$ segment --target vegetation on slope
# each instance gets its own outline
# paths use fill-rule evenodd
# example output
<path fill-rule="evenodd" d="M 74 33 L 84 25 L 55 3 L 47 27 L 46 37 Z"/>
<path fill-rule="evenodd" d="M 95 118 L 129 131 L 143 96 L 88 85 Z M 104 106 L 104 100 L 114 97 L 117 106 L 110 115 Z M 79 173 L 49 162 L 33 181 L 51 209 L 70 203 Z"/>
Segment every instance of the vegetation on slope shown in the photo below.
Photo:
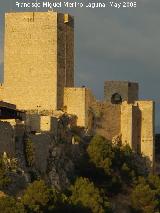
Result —
<path fill-rule="evenodd" d="M 14 198 L 7 195 L 0 197 L 0 212 L 9 212 L 44 213 L 56 212 L 81 213 L 103 213 L 116 212 L 121 213 L 120 204 L 123 203 L 123 199 L 120 199 L 120 203 L 116 203 L 119 205 L 119 209 L 117 210 L 115 201 L 117 197 L 125 197 L 127 201 L 126 208 L 122 212 L 137 212 L 152 213 L 160 211 L 160 180 L 159 176 L 149 175 L 145 161 L 146 162 L 144 158 L 137 155 L 131 150 L 129 146 L 122 146 L 119 144 L 112 144 L 111 142 L 100 136 L 96 135 L 91 140 L 88 146 L 84 146 L 85 150 L 83 155 L 79 161 L 75 165 L 76 173 L 72 185 L 63 192 L 52 188 L 42 180 L 37 180 L 30 184 L 19 198 Z M 5 175 L 1 175 L 0 171 L 0 181 L 3 182 Z M 0 170 L 4 171 L 4 167 L 0 164 Z"/>

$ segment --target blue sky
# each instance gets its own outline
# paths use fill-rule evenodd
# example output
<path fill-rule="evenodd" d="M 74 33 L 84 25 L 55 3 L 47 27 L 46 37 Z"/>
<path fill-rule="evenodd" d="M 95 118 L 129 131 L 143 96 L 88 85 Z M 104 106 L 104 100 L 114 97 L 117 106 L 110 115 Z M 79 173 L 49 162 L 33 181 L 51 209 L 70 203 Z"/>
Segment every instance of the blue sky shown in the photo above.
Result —
<path fill-rule="evenodd" d="M 75 81 L 77 86 L 85 85 L 93 90 L 95 96 L 99 99 L 103 99 L 103 84 L 105 80 L 121 80 L 138 81 L 140 90 L 139 95 L 141 99 L 152 99 L 156 101 L 156 130 L 160 132 L 160 50 L 160 0 L 137 0 L 137 8 L 121 8 L 117 9 L 107 8 L 97 8 L 93 9 L 79 8 L 61 8 L 57 11 L 67 12 L 71 13 L 75 18 Z M 31 9 L 24 10 L 16 8 L 16 0 L 6 0 L 0 2 L 0 61 L 1 75 L 3 71 L 3 38 L 4 12 L 15 11 L 31 11 Z M 81 2 L 85 3 L 90 2 L 82 0 Z M 107 0 L 103 0 L 100 2 L 107 2 Z M 27 2 L 27 0 L 21 1 L 18 2 Z M 96 2 L 96 0 L 92 0 L 92 2 Z"/>

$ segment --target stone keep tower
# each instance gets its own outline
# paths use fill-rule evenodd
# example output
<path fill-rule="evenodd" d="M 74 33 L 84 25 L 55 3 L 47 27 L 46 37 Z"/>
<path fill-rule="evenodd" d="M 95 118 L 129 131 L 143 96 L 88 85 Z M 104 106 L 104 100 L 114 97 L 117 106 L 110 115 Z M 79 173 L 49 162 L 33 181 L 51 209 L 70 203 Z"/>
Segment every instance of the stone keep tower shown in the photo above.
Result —
<path fill-rule="evenodd" d="M 19 12 L 17 13 L 5 13 L 5 34 L 4 57 L 4 83 L 2 91 L 3 95 L 2 96 L 3 101 L 4 101 L 16 104 L 18 109 L 31 110 L 53 110 L 60 109 L 63 105 L 63 99 L 64 87 L 74 87 L 74 26 L 73 19 L 70 15 L 53 12 Z"/>

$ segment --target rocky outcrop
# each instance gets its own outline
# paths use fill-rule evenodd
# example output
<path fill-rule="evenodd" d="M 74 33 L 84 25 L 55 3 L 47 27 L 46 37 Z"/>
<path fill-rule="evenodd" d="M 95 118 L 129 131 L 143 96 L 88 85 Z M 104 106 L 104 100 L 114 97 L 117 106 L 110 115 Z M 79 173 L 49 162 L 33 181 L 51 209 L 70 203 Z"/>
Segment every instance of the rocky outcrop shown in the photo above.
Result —
<path fill-rule="evenodd" d="M 42 132 L 30 131 L 26 127 L 25 123 L 21 122 L 17 123 L 17 121 L 13 119 L 12 122 L 0 122 L 0 131 L 4 137 L 0 139 L 0 154 L 6 154 L 6 166 L 10 169 L 8 174 L 13 181 L 7 189 L 8 193 L 18 194 L 27 184 L 36 179 L 43 179 L 51 186 L 59 190 L 64 189 L 70 185 L 75 176 L 75 163 L 81 154 L 80 149 L 81 139 L 81 135 L 73 130 L 72 125 L 72 118 L 66 115 L 62 115 L 57 118 L 57 126 L 55 127 L 56 131 L 40 131 Z M 10 161 L 12 163 L 14 158 L 16 165 L 10 165 Z M 73 142 L 74 137 L 74 144 Z"/>
<path fill-rule="evenodd" d="M 50 148 L 50 152 L 48 160 L 48 168 L 47 175 L 48 173 L 48 178 L 47 178 L 51 186 L 56 188 L 59 189 L 63 189 L 69 186 L 69 185 L 73 179 L 74 177 L 74 164 L 72 160 L 72 156 L 69 153 L 70 149 L 71 151 L 71 144 L 69 145 L 60 145 L 54 146 L 54 145 Z"/>

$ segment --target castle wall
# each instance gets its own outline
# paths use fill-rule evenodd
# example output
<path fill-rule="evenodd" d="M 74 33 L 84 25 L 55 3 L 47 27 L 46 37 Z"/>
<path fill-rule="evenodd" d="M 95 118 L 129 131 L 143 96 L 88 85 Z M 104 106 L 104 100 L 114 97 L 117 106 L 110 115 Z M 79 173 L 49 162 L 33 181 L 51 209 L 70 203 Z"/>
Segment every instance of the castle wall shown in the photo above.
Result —
<path fill-rule="evenodd" d="M 60 14 L 59 12 L 57 19 L 57 27 L 58 25 L 57 32 L 57 70 L 58 68 L 57 77 L 57 98 L 58 96 L 57 103 L 57 108 L 60 109 L 63 107 L 63 103 L 64 89 L 65 86 L 69 87 L 73 87 L 74 85 L 74 45 L 73 47 L 74 39 L 74 34 L 73 19 L 70 15 L 66 14 Z"/>
<path fill-rule="evenodd" d="M 16 104 L 19 109 L 51 108 L 56 108 L 57 100 L 56 102 L 57 69 L 57 13 L 33 13 L 29 12 L 27 13 L 9 13 L 5 15 L 5 40 L 4 63 L 4 76 L 5 98 L 6 101 Z"/>
<path fill-rule="evenodd" d="M 138 106 L 136 104 L 132 106 L 132 146 L 131 146 L 134 151 L 138 153 L 141 153 L 141 129 L 142 125 L 141 127 L 142 119 L 142 113 Z"/>
<path fill-rule="evenodd" d="M 138 96 L 139 88 L 138 83 L 129 82 L 128 85 L 128 102 L 132 103 L 137 100 L 139 99 Z"/>
<path fill-rule="evenodd" d="M 66 35 L 65 49 L 66 59 L 66 71 L 65 69 L 66 75 L 66 87 L 74 87 L 74 21 L 73 17 L 68 14 L 64 14 L 65 29 Z"/>
<path fill-rule="evenodd" d="M 121 96 L 122 100 L 122 101 L 135 102 L 133 101 L 138 100 L 138 84 L 136 83 L 124 81 L 105 81 L 104 90 L 104 100 L 107 102 L 111 102 L 112 94 L 113 96 L 116 92 L 117 93 Z"/>
<path fill-rule="evenodd" d="M 155 144 L 154 137 L 155 131 L 154 126 L 155 120 L 154 122 L 155 116 L 154 118 L 155 112 L 155 106 L 153 101 L 138 101 L 134 104 L 137 104 L 139 109 L 140 109 L 141 113 L 141 142 L 140 140 L 141 146 L 141 151 L 144 155 L 148 157 L 148 158 L 152 164 L 153 168 L 154 167 L 155 155 Z"/>
<path fill-rule="evenodd" d="M 43 132 L 50 132 L 54 133 L 55 136 L 57 136 L 58 122 L 58 117 L 54 117 L 50 115 L 31 114 L 27 114 L 26 117 L 25 123 L 26 127 L 26 131 L 29 132 L 34 132 L 38 133 Z"/>
<path fill-rule="evenodd" d="M 68 107 L 67 108 L 67 113 L 72 114 L 77 116 L 77 125 L 80 126 L 87 127 L 88 125 L 88 113 L 89 105 L 90 107 L 89 101 L 91 101 L 91 99 L 89 96 L 89 92 L 87 88 L 65 88 L 64 93 L 64 106 Z"/>
<path fill-rule="evenodd" d="M 22 144 L 23 144 L 24 132 L 25 130 L 23 122 L 16 123 L 18 122 L 14 119 L 8 119 L 6 120 L 0 120 L 0 155 L 6 152 L 8 156 L 12 157 L 16 157 L 19 153 L 18 150 L 21 151 L 23 151 Z"/>
<path fill-rule="evenodd" d="M 63 106 L 63 91 L 66 81 L 66 77 L 69 78 L 73 75 L 73 65 L 66 65 L 73 62 L 66 59 L 66 43 L 69 39 L 73 40 L 73 32 L 67 34 L 70 38 L 66 41 L 66 31 L 64 21 L 64 14 L 53 12 L 26 12 L 24 13 L 7 13 L 5 16 L 5 34 L 4 57 L 4 93 L 3 100 L 17 105 L 17 109 L 33 110 L 31 109 L 46 110 L 54 110 Z M 66 66 L 70 66 L 70 73 L 72 74 L 66 76 Z M 70 48 L 73 54 L 73 46 L 71 42 L 68 44 L 68 52 Z M 69 81 L 72 86 L 74 82 L 73 81 Z"/>
<path fill-rule="evenodd" d="M 66 38 L 65 31 L 64 18 L 64 14 L 59 14 L 57 18 L 57 71 L 58 69 L 57 76 L 57 98 L 58 96 L 57 103 L 57 108 L 60 109 L 62 108 L 63 104 L 64 89 L 65 85 L 65 73 L 66 65 L 65 56 L 66 58 L 65 49 L 65 36 Z"/>
<path fill-rule="evenodd" d="M 109 140 L 112 140 L 113 137 L 119 135 L 121 131 L 121 106 L 116 104 L 114 105 L 108 102 L 109 103 L 104 103 L 98 106 L 99 108 L 99 114 L 96 119 L 95 117 L 95 123 L 96 121 L 95 127 L 95 131 L 96 133 L 105 137 Z"/>
<path fill-rule="evenodd" d="M 80 126 L 86 126 L 85 111 L 85 98 L 86 88 L 65 88 L 64 91 L 64 106 L 68 107 L 67 108 L 67 113 L 71 114 L 76 115 L 78 119 L 77 120 L 77 125 Z"/>
<path fill-rule="evenodd" d="M 92 130 L 94 126 L 94 110 L 93 106 L 96 101 L 95 98 L 90 89 L 86 88 L 85 99 L 85 112 L 86 126 L 88 130 L 88 131 L 92 132 Z"/>
<path fill-rule="evenodd" d="M 57 135 L 58 127 L 58 123 L 59 119 L 58 117 L 48 116 L 40 116 L 40 131 L 45 132 L 52 132 L 56 138 Z"/>
<path fill-rule="evenodd" d="M 123 103 L 121 106 L 121 130 L 122 144 L 127 145 L 125 144 L 129 144 L 130 146 L 135 152 L 140 153 L 141 151 L 140 143 L 141 137 L 141 112 L 139 108 L 135 105 L 131 104 L 126 103 L 128 102 L 123 102 Z"/>
<path fill-rule="evenodd" d="M 49 134 L 41 134 L 39 135 L 30 135 L 29 137 L 33 144 L 35 152 L 34 153 L 34 158 L 35 158 L 34 160 L 36 169 L 37 169 L 42 173 L 46 173 L 47 167 L 48 162 L 47 162 L 49 155 L 49 148 L 52 141 L 52 139 Z"/>
<path fill-rule="evenodd" d="M 124 103 L 122 104 L 121 111 L 121 125 L 122 143 L 125 144 L 129 144 L 132 149 L 136 152 L 138 153 L 142 153 L 143 155 L 148 157 L 148 159 L 152 165 L 152 167 L 153 167 L 155 155 L 154 150 L 154 102 L 152 101 L 137 101 L 133 104 L 135 105 Z"/>
<path fill-rule="evenodd" d="M 9 154 L 11 156 L 15 156 L 15 141 L 14 137 L 15 135 L 14 130 L 11 124 L 7 122 L 0 121 L 0 154 L 4 153 L 5 152 Z"/>
<path fill-rule="evenodd" d="M 41 116 L 40 119 L 40 127 L 41 131 L 51 131 L 51 117 L 49 116 Z"/>
<path fill-rule="evenodd" d="M 133 147 L 132 140 L 133 128 L 132 124 L 133 116 L 133 106 L 130 104 L 129 106 L 125 101 L 121 106 L 121 130 L 122 144 L 127 145 L 125 144 L 129 144 L 131 148 Z"/>
<path fill-rule="evenodd" d="M 25 124 L 26 126 L 26 130 L 29 132 L 33 131 L 34 132 L 40 132 L 40 115 L 36 114 L 26 114 Z"/>
<path fill-rule="evenodd" d="M 4 84 L 0 86 L 0 100 L 16 105 L 18 109 L 33 111 L 37 113 L 26 114 L 25 129 L 28 133 L 32 131 L 40 133 L 42 131 L 46 132 L 50 131 L 53 137 L 62 142 L 71 137 L 65 133 L 67 128 L 70 123 L 63 122 L 62 116 L 53 115 L 53 110 L 66 109 L 67 114 L 77 115 L 77 125 L 85 128 L 103 136 L 110 140 L 114 137 L 122 134 L 122 144 L 129 144 L 135 152 L 141 152 L 148 157 L 151 162 L 154 162 L 154 101 L 138 101 L 138 83 L 123 81 L 106 81 L 104 89 L 104 102 L 100 102 L 96 101 L 90 90 L 84 87 L 80 88 L 74 88 L 74 23 L 73 19 L 70 15 L 54 12 L 23 12 L 18 13 L 5 13 L 5 33 L 4 56 Z M 23 140 L 24 126 L 17 124 L 15 120 L 7 120 L 8 123 L 0 121 L 0 144 L 2 140 L 2 145 L 0 148 L 0 153 L 5 151 L 13 155 L 17 146 Z M 42 141 L 43 137 L 41 133 L 41 136 L 32 136 L 43 147 Z M 46 116 L 41 116 L 42 111 L 49 112 Z M 10 107 L 16 107 L 13 105 L 7 106 Z"/>

